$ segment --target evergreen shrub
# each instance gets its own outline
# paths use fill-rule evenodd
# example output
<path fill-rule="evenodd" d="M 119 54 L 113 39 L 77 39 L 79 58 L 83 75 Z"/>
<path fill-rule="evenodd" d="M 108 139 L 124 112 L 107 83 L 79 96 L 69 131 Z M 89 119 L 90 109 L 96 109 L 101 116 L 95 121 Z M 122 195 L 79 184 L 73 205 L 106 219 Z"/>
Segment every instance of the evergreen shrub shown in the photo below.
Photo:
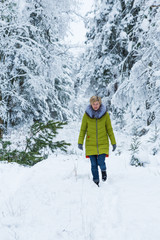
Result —
<path fill-rule="evenodd" d="M 56 122 L 55 122 L 51 120 L 46 123 L 38 122 L 35 123 L 31 126 L 30 131 L 29 137 L 26 137 L 26 143 L 24 147 L 24 150 L 20 151 L 16 149 L 12 150 L 12 143 L 9 141 L 4 141 L 0 138 L 0 161 L 15 162 L 24 165 L 32 166 L 41 161 L 47 158 L 50 150 L 54 153 L 56 149 L 61 149 L 61 150 L 66 152 L 67 150 L 67 146 L 71 145 L 70 143 L 66 143 L 64 140 L 60 141 L 53 141 L 53 140 L 56 136 L 58 133 L 57 129 L 62 129 L 63 127 L 62 126 L 67 124 L 68 123 Z"/>
<path fill-rule="evenodd" d="M 134 135 L 132 139 L 131 146 L 130 144 L 130 149 L 129 149 L 131 152 L 131 156 L 130 165 L 132 166 L 136 166 L 136 167 L 140 166 L 144 166 L 143 162 L 141 162 L 138 156 L 139 148 L 140 144 L 141 144 L 139 140 L 139 137 L 136 135 Z"/>

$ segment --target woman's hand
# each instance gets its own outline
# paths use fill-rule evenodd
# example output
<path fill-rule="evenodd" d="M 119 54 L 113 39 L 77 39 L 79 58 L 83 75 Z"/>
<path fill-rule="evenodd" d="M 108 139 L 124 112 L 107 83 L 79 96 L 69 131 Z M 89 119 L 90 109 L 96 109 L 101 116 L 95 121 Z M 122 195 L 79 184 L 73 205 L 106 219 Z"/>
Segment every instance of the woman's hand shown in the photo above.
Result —
<path fill-rule="evenodd" d="M 81 150 L 83 150 L 83 145 L 82 144 L 78 144 L 78 148 Z"/>
<path fill-rule="evenodd" d="M 116 144 L 111 145 L 113 146 L 113 150 L 111 151 L 115 151 L 116 147 Z"/>

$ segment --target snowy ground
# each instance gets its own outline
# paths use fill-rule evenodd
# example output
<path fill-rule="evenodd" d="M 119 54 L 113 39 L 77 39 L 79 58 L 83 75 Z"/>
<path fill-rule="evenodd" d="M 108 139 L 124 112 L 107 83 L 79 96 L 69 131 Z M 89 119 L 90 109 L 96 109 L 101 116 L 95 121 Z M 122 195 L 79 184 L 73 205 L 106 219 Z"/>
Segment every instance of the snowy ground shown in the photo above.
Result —
<path fill-rule="evenodd" d="M 154 159 L 156 163 L 148 165 L 144 168 L 137 168 L 129 166 L 129 157 L 128 153 L 124 151 L 120 156 L 112 152 L 107 160 L 108 176 L 107 182 L 101 182 L 99 188 L 93 183 L 90 171 L 90 161 L 84 157 L 84 153 L 77 149 L 77 128 L 76 123 L 69 127 L 64 131 L 65 135 L 73 144 L 68 154 L 59 154 L 50 156 L 47 160 L 41 162 L 31 168 L 27 168 L 14 164 L 10 164 L 0 163 L 0 240 L 89 240 L 160 240 L 160 231 L 159 227 L 160 219 L 160 167 L 158 157 Z M 126 138 L 122 139 L 122 136 L 117 136 L 118 141 L 123 144 L 129 142 Z"/>

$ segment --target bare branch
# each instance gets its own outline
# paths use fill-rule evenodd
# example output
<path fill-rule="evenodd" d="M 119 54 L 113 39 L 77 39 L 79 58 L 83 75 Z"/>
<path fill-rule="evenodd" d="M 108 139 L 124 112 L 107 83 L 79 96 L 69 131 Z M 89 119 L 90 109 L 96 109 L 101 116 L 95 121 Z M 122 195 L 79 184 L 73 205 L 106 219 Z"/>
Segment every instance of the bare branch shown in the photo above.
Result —
<path fill-rule="evenodd" d="M 160 3 L 159 5 L 153 5 L 149 6 L 152 8 L 153 7 L 160 7 Z"/>

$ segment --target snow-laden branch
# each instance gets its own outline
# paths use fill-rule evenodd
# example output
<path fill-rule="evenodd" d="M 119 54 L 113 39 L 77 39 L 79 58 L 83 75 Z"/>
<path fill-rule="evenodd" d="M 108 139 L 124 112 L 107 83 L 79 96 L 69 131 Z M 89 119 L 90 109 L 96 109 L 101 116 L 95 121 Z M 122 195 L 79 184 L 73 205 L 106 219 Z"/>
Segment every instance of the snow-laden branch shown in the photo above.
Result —
<path fill-rule="evenodd" d="M 63 11 L 61 12 L 69 15 L 75 14 L 73 15 L 75 15 L 80 18 L 84 21 L 84 22 L 88 19 L 77 12 L 73 10 L 69 10 L 67 11 Z"/>

